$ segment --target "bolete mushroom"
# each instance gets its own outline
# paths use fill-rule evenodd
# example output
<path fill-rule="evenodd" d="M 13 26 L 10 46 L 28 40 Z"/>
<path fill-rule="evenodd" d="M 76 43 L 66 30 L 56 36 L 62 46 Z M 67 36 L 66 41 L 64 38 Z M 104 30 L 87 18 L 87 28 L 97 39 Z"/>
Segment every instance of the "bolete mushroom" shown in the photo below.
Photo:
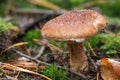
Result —
<path fill-rule="evenodd" d="M 80 71 L 85 72 L 83 71 L 87 71 L 88 62 L 87 60 L 87 56 L 86 56 L 84 48 L 82 42 L 83 44 L 83 41 L 89 37 L 90 37 L 96 34 L 97 32 L 98 34 L 98 31 L 106 26 L 107 21 L 102 15 L 97 12 L 92 10 L 87 10 L 87 9 L 85 10 L 72 10 L 65 13 L 47 22 L 43 27 L 41 31 L 42 35 L 46 38 L 56 40 L 63 40 L 67 41 L 70 53 L 70 68 L 75 71 L 79 72 Z"/>

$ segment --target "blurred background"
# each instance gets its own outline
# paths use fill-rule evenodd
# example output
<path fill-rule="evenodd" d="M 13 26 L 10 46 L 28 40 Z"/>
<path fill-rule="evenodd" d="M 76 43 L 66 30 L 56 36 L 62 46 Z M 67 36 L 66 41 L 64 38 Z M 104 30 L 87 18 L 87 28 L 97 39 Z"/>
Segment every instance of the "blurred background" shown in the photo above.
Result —
<path fill-rule="evenodd" d="M 100 11 L 104 14 L 108 16 L 115 17 L 119 17 L 120 15 L 119 6 L 120 8 L 119 2 L 120 4 L 120 0 L 65 0 L 67 1 L 61 0 L 16 0 L 18 1 L 14 0 L 0 0 L 0 14 L 1 16 L 6 14 L 7 10 L 20 9 L 18 8 L 27 9 L 38 9 L 53 10 L 64 10 L 79 9 L 94 9 Z"/>
<path fill-rule="evenodd" d="M 44 16 L 47 15 L 57 16 L 65 12 L 66 11 L 74 9 L 92 9 L 97 11 L 104 15 L 108 18 L 109 22 L 109 24 L 116 23 L 117 28 L 119 25 L 120 9 L 119 11 L 120 5 L 120 0 L 65 0 L 67 1 L 63 0 L 3 0 L 5 1 L 1 0 L 0 1 L 0 17 L 3 18 L 1 17 L 6 17 L 8 19 L 12 18 L 16 19 L 17 17 L 17 21 L 14 21 L 14 24 L 16 24 L 22 27 L 23 26 L 27 23 L 25 22 L 29 23 L 32 22 L 33 18 L 37 18 L 44 15 Z M 25 20 L 20 20 L 20 17 L 24 17 L 23 19 Z M 19 21 L 23 22 L 23 24 L 19 24 L 21 23 Z"/>

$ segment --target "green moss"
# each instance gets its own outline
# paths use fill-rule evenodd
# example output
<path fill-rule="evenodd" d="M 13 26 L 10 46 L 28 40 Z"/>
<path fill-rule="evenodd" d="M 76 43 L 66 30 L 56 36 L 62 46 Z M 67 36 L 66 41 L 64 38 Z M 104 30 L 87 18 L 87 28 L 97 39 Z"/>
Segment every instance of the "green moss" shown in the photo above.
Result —
<path fill-rule="evenodd" d="M 67 74 L 69 73 L 66 71 L 61 70 L 63 69 L 59 69 L 54 65 L 50 66 L 46 66 L 48 67 L 44 70 L 43 74 L 49 77 L 53 80 L 68 80 Z"/>
<path fill-rule="evenodd" d="M 39 31 L 34 29 L 35 30 L 31 30 L 26 33 L 23 39 L 24 41 L 28 42 L 28 46 L 33 47 L 36 45 L 33 40 L 34 39 L 40 39 L 41 37 L 40 32 Z"/>
<path fill-rule="evenodd" d="M 98 48 L 100 48 L 104 50 L 106 54 L 114 54 L 120 51 L 120 36 L 117 35 L 112 33 L 108 34 L 102 33 L 100 34 L 99 34 L 89 39 L 89 41 L 93 49 Z M 85 42 L 85 46 L 89 49 L 86 43 Z"/>

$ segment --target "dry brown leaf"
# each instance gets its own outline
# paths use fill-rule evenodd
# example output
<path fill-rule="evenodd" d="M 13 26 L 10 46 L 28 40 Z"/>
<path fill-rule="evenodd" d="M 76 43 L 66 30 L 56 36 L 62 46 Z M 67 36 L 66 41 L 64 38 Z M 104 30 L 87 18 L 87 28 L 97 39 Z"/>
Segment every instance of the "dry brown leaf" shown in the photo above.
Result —
<path fill-rule="evenodd" d="M 114 72 L 112 65 L 108 58 L 105 58 L 101 59 L 100 69 L 102 78 L 105 80 L 119 80 L 115 73 Z"/>
<path fill-rule="evenodd" d="M 28 0 L 30 3 L 42 6 L 44 6 L 51 9 L 56 10 L 61 10 L 59 9 L 61 8 L 56 5 L 52 3 L 47 0 Z"/>
<path fill-rule="evenodd" d="M 111 62 L 114 72 L 120 80 L 120 62 L 112 59 L 109 59 L 110 63 Z"/>
<path fill-rule="evenodd" d="M 1 67 L 2 69 L 6 69 L 16 71 L 25 72 L 30 74 L 34 74 L 34 75 L 38 76 L 47 80 L 53 80 L 51 79 L 50 78 L 46 76 L 32 71 L 18 67 L 15 66 L 7 63 L 2 63 Z"/>

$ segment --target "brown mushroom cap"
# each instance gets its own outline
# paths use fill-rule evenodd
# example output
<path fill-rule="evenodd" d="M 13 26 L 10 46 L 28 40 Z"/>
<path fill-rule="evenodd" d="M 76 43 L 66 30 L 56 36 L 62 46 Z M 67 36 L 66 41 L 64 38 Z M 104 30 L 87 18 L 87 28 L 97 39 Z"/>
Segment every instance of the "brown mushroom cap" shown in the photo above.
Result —
<path fill-rule="evenodd" d="M 82 39 L 90 37 L 96 34 L 100 29 L 105 27 L 107 22 L 107 21 L 102 15 L 95 11 L 91 10 L 71 10 L 73 11 L 69 11 L 49 21 L 45 24 L 41 31 L 42 35 L 47 38 L 51 39 L 60 40 L 73 40 L 77 39 L 82 38 Z"/>

